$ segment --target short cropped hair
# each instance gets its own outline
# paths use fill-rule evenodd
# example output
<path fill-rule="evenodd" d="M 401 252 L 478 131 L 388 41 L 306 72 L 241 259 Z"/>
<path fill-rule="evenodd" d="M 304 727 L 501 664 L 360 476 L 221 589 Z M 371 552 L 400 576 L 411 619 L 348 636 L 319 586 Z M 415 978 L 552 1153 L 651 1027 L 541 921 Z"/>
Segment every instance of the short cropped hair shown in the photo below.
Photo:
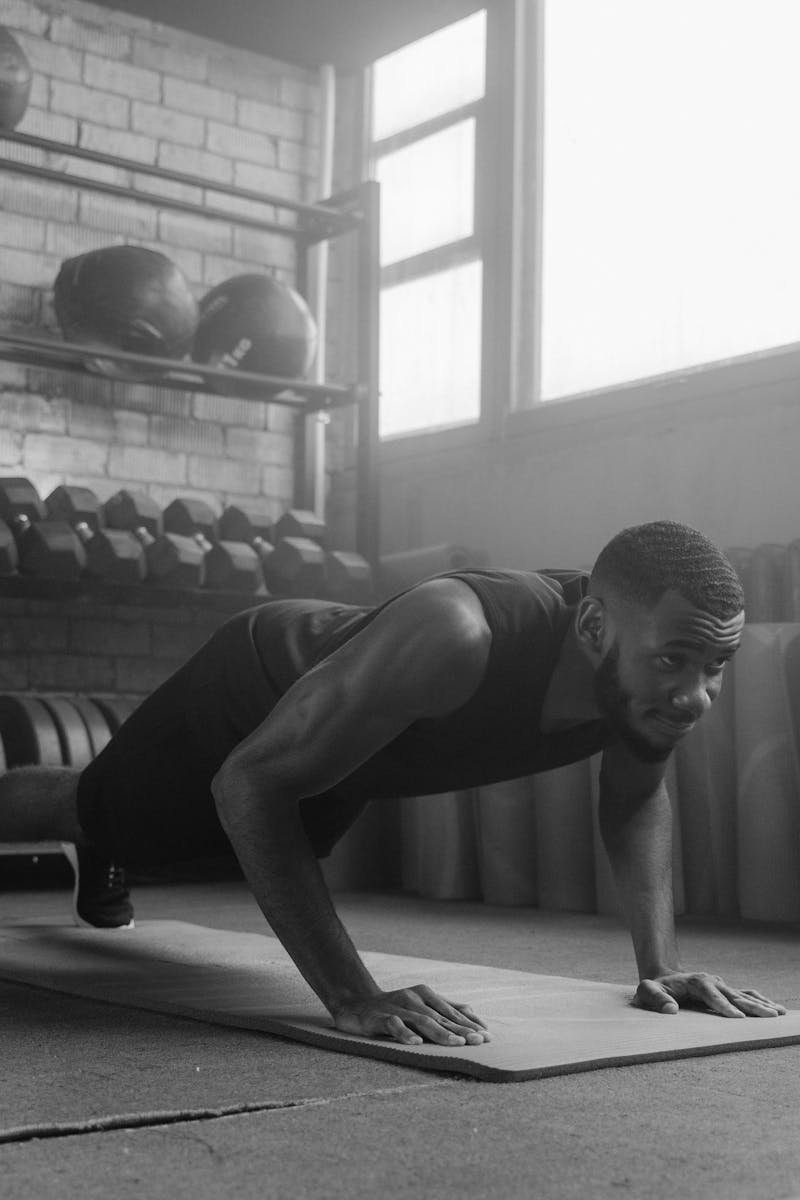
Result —
<path fill-rule="evenodd" d="M 743 588 L 734 568 L 719 548 L 700 532 L 690 527 L 672 521 L 657 521 L 624 529 L 605 546 L 598 557 L 591 574 L 590 592 L 607 586 L 621 598 L 650 608 L 655 607 L 665 592 L 675 590 L 696 607 L 720 619 L 731 619 L 744 609 Z"/>

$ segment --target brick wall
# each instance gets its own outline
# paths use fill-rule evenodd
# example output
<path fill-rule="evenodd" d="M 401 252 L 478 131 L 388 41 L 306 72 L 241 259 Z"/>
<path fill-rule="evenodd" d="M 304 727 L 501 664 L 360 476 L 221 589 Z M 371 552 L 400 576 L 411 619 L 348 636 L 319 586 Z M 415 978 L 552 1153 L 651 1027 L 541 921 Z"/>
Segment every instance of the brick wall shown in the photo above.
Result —
<path fill-rule="evenodd" d="M 0 20 L 20 41 L 35 72 L 31 98 L 20 131 L 294 199 L 315 200 L 319 100 L 316 74 L 78 0 L 0 0 Z M 203 497 L 219 510 L 227 503 L 264 496 L 277 517 L 292 499 L 292 414 L 282 407 L 0 363 L 0 475 L 27 475 L 45 496 L 61 482 L 90 486 L 103 500 L 122 487 L 144 488 L 162 505 L 177 495 Z M 10 144 L 0 151 L 7 158 L 45 163 L 64 172 L 55 184 L 0 171 L 0 324 L 17 330 L 48 329 L 59 337 L 52 307 L 52 284 L 63 259 L 90 249 L 127 242 L 159 249 L 181 267 L 198 298 L 228 275 L 263 267 L 290 284 L 295 274 L 292 240 L 81 189 L 70 181 L 77 174 L 109 178 L 137 189 L 182 196 L 194 203 L 274 216 L 269 209 L 147 176 Z M 0 676 L 3 688 L 82 688 L 146 692 L 220 619 L 220 613 L 178 608 L 162 619 L 135 607 L 129 611 L 89 605 L 67 614 L 59 602 L 0 599 L 4 661 Z M 173 628 L 182 622 L 189 631 L 186 645 Z"/>
<path fill-rule="evenodd" d="M 49 138 L 296 199 L 312 199 L 316 156 L 318 94 L 315 74 L 76 0 L 0 0 L 0 19 L 21 42 L 35 73 L 30 105 L 18 129 Z M 291 414 L 279 407 L 68 376 L 4 365 L 0 377 L 0 469 L 29 476 L 45 494 L 60 482 L 82 483 L 106 497 L 121 486 L 142 486 L 160 501 L 178 494 L 199 496 L 216 504 L 264 495 L 279 514 L 291 497 Z M 200 204 L 231 205 L 223 198 L 133 173 L 56 156 L 65 181 L 55 184 L 0 172 L 0 319 L 6 326 L 55 328 L 51 286 L 63 258 L 91 249 L 126 241 L 161 250 L 181 267 L 198 297 L 229 275 L 263 267 L 292 283 L 295 255 L 291 239 L 70 187 L 69 175 L 97 173 L 147 191 L 169 190 Z M 9 145 L 5 156 L 45 162 L 43 151 Z"/>

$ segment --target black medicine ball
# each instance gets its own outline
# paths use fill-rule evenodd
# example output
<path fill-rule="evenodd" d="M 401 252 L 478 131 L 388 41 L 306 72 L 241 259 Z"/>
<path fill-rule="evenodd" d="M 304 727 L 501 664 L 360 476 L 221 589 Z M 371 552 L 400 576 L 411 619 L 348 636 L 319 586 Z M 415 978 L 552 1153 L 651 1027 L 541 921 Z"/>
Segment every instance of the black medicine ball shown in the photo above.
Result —
<path fill-rule="evenodd" d="M 89 252 L 63 262 L 55 282 L 54 299 L 56 316 L 65 339 L 98 348 L 110 348 L 159 357 L 181 359 L 189 350 L 197 324 L 198 306 L 180 269 L 161 253 L 137 246 L 120 245 Z M 128 378 L 145 378 L 152 373 L 145 368 L 112 363 L 108 360 L 95 360 L 91 365 L 102 372 Z"/>
<path fill-rule="evenodd" d="M 192 354 L 195 361 L 217 367 L 236 369 L 287 378 L 304 378 L 311 367 L 316 349 L 317 335 L 316 325 L 305 301 L 296 291 L 266 274 L 244 274 L 226 280 L 213 289 L 201 300 L 199 321 Z"/>
<path fill-rule="evenodd" d="M 0 128 L 11 129 L 17 125 L 26 111 L 32 84 L 32 71 L 26 55 L 13 35 L 4 27 L 0 25 Z"/>

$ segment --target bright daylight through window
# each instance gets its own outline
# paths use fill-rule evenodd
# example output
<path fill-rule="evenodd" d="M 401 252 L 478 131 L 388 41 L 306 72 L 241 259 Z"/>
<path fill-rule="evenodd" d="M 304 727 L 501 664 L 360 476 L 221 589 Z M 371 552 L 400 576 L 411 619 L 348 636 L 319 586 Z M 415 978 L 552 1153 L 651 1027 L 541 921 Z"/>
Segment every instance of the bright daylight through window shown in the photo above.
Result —
<path fill-rule="evenodd" d="M 381 184 L 381 436 L 386 436 L 477 421 L 480 411 L 482 299 L 482 264 L 474 217 L 476 143 L 480 105 L 485 89 L 486 20 L 483 10 L 379 60 L 373 69 L 372 150 L 375 176 Z"/>
<path fill-rule="evenodd" d="M 795 142 L 800 96 L 800 2 L 788 0 L 546 0 L 544 37 L 543 258 L 540 398 L 547 400 L 800 341 L 800 161 Z"/>

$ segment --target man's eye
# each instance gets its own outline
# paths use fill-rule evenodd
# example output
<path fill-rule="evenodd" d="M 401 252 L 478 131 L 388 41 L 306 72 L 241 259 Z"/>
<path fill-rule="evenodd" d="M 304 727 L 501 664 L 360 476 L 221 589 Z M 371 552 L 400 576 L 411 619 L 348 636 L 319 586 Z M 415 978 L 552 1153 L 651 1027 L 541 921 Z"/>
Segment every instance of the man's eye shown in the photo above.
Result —
<path fill-rule="evenodd" d="M 720 658 L 706 665 L 706 671 L 708 675 L 718 675 L 722 673 L 726 665 L 729 660 L 726 658 Z"/>
<path fill-rule="evenodd" d="M 658 662 L 660 666 L 667 670 L 676 670 L 681 667 L 683 660 L 680 655 L 670 654 L 663 654 L 658 656 Z"/>

